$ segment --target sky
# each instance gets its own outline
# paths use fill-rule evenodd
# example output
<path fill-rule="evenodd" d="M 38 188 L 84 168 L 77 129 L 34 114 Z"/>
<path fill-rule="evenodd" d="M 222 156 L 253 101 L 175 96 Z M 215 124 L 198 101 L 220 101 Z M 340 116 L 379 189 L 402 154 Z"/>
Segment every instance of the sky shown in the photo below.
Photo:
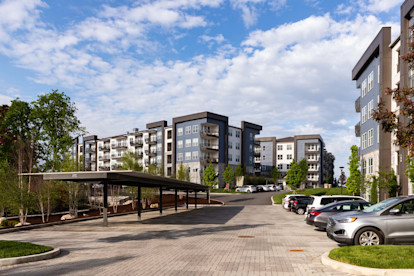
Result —
<path fill-rule="evenodd" d="M 15 98 L 30 102 L 36 100 L 39 95 L 58 89 L 70 97 L 78 109 L 77 116 L 88 132 L 101 138 L 124 133 L 134 128 L 145 129 L 147 123 L 164 120 L 170 124 L 173 117 L 206 111 L 228 116 L 230 125 L 239 126 L 242 120 L 264 126 L 260 137 L 274 136 L 278 138 L 304 134 L 321 134 L 327 149 L 335 155 L 335 177 L 339 177 L 339 166 L 347 166 L 351 145 L 359 143 L 353 128 L 359 120 L 359 114 L 355 112 L 354 103 L 360 93 L 351 77 L 352 69 L 382 26 L 391 26 L 393 38 L 399 35 L 400 6 L 403 0 L 155 0 L 73 0 L 69 1 L 15 0 L 0 0 L 0 104 L 8 104 Z"/>

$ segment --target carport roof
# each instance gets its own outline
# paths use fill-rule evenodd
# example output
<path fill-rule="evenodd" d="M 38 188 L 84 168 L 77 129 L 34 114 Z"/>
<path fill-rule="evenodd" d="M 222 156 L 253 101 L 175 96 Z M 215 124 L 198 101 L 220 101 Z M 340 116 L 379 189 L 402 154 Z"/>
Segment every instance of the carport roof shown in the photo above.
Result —
<path fill-rule="evenodd" d="M 66 172 L 38 173 L 26 173 L 21 175 L 30 176 L 41 176 L 45 180 L 49 180 L 68 181 L 84 183 L 105 183 L 115 185 L 140 186 L 143 187 L 163 187 L 163 189 L 176 189 L 200 191 L 208 190 L 210 187 L 205 185 L 159 176 L 141 172 L 122 170 L 120 171 L 108 171 L 104 172 L 90 171 Z"/>

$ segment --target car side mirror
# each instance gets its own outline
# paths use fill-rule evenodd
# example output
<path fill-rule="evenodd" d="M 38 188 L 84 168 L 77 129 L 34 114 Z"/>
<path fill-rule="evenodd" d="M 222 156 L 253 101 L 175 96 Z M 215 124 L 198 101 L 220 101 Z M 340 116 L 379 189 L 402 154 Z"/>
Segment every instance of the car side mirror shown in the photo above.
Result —
<path fill-rule="evenodd" d="M 389 212 L 390 215 L 396 215 L 400 213 L 400 210 L 398 209 L 391 209 Z"/>

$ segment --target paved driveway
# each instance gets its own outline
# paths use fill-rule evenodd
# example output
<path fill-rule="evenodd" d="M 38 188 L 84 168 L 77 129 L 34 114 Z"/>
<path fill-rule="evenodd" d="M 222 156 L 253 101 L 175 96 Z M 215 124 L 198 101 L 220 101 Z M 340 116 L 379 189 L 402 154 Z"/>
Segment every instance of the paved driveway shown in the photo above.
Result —
<path fill-rule="evenodd" d="M 271 205 L 272 203 L 270 198 L 276 194 L 282 193 L 285 191 L 280 191 L 278 192 L 261 192 L 257 193 L 223 194 L 218 194 L 212 193 L 210 197 L 213 199 L 221 201 L 225 203 L 225 205 Z"/>
<path fill-rule="evenodd" d="M 143 214 L 143 222 L 137 222 L 136 214 L 109 218 L 110 227 L 101 227 L 101 220 L 93 220 L 33 230 L 2 234 L 0 239 L 27 241 L 61 248 L 63 252 L 58 258 L 38 262 L 0 268 L 0 275 L 296 275 L 344 275 L 322 265 L 320 261 L 321 254 L 338 246 L 335 242 L 328 240 L 324 232 L 319 232 L 304 223 L 303 217 L 285 211 L 279 206 L 225 206 L 221 207 L 206 207 L 186 212 L 182 209 L 176 215 L 173 210 L 166 210 L 161 218 L 156 212 Z"/>

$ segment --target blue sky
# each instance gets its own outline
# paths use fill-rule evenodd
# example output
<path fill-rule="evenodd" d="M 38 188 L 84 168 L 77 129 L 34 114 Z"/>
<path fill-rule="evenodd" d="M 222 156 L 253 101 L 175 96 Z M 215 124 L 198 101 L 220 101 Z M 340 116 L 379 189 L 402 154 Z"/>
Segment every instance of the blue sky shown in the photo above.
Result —
<path fill-rule="evenodd" d="M 231 124 L 239 127 L 241 119 L 263 125 L 262 136 L 275 136 L 279 138 L 301 134 L 321 134 L 328 150 L 336 156 L 335 168 L 346 165 L 350 146 L 357 143 L 353 127 L 360 119 L 354 108 L 354 102 L 359 93 L 351 79 L 351 70 L 382 26 L 391 26 L 395 38 L 399 32 L 399 8 L 403 0 L 355 0 L 343 1 L 291 0 L 140 0 L 83 0 L 61 1 L 21 0 L 0 0 L 0 104 L 9 104 L 16 96 L 27 101 L 35 100 L 37 95 L 57 89 L 69 95 L 78 108 L 78 117 L 90 133 L 102 137 L 123 133 L 135 127 L 144 129 L 147 122 L 166 120 L 171 124 L 171 118 L 196 112 L 209 111 L 228 116 Z"/>

